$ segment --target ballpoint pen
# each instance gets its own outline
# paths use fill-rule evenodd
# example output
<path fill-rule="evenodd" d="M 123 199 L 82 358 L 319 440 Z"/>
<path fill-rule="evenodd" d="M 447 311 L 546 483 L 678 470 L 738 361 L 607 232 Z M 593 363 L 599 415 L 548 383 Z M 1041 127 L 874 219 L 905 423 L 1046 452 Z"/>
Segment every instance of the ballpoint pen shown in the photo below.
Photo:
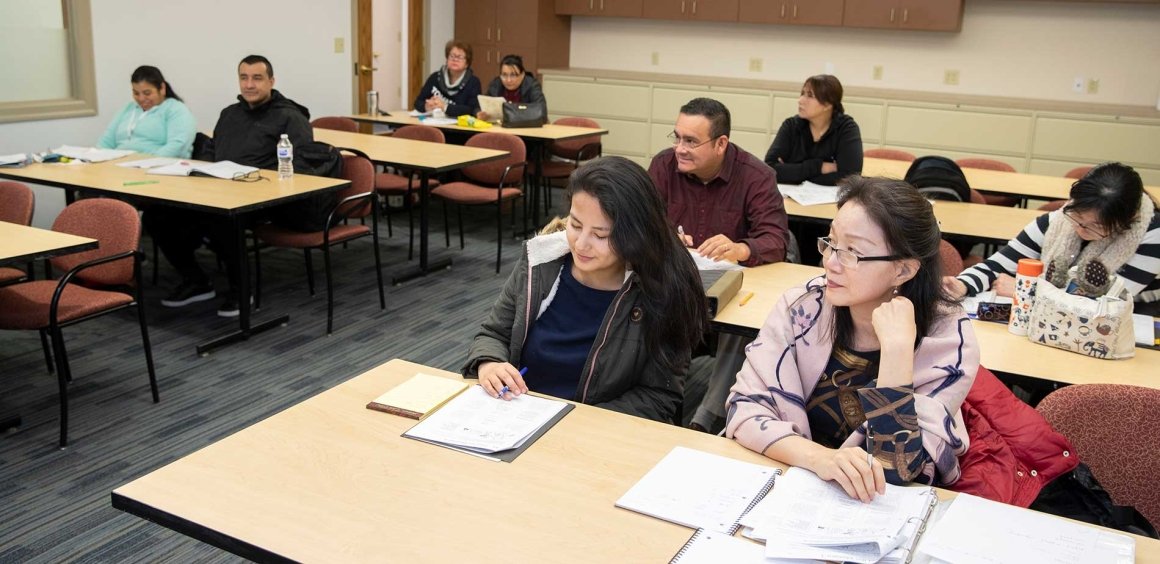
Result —
<path fill-rule="evenodd" d="M 871 430 L 870 423 L 867 419 L 866 426 L 866 443 L 867 459 L 867 463 L 872 469 L 874 460 L 872 448 Z"/>
<path fill-rule="evenodd" d="M 500 390 L 498 394 L 498 398 L 502 398 L 504 394 L 510 392 L 510 386 L 504 385 Z M 528 368 L 523 366 L 519 371 L 521 377 L 524 377 L 526 375 Z"/>

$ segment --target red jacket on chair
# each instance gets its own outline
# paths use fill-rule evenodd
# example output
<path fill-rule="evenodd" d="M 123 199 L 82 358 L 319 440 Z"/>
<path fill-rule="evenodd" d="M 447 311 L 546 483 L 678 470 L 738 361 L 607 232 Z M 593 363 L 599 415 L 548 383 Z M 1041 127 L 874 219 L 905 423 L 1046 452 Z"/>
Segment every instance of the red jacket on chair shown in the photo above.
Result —
<path fill-rule="evenodd" d="M 970 442 L 967 452 L 960 457 L 961 477 L 950 489 L 1021 507 L 1028 507 L 1036 498 L 1043 487 L 1057 477 L 1073 470 L 1081 462 L 1068 439 L 1054 430 L 1036 410 L 1019 400 L 989 370 L 980 366 L 973 385 L 961 407 Z"/>

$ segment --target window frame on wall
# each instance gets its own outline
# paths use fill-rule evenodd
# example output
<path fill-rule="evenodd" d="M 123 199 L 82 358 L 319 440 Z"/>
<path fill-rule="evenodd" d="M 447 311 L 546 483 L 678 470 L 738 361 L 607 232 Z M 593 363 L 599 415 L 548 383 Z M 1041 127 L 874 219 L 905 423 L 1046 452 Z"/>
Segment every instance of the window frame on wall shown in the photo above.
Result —
<path fill-rule="evenodd" d="M 97 102 L 91 9 L 91 0 L 60 0 L 68 39 L 70 94 L 65 98 L 0 102 L 0 123 L 4 123 L 93 116 L 97 114 Z"/>

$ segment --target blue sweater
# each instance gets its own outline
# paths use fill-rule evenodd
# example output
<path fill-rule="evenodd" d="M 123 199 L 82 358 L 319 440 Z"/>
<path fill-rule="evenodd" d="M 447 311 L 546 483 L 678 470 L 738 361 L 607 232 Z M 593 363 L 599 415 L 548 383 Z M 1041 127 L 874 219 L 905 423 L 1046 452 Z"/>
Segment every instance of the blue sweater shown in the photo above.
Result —
<path fill-rule="evenodd" d="M 196 121 L 189 109 L 181 101 L 168 97 L 163 103 L 144 113 L 136 102 L 129 102 L 116 116 L 111 122 L 97 144 L 98 148 L 130 150 L 165 157 L 190 158 L 192 151 L 192 145 L 196 131 Z"/>

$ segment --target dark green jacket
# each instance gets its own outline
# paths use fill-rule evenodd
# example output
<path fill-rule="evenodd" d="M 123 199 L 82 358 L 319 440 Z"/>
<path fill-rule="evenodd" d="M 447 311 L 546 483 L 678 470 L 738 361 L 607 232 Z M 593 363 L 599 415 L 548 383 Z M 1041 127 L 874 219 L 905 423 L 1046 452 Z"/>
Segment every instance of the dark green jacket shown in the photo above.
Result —
<path fill-rule="evenodd" d="M 635 274 L 630 273 L 605 315 L 583 369 L 575 396 L 575 401 L 662 422 L 675 422 L 682 402 L 684 378 L 692 352 L 685 352 L 681 373 L 670 373 L 646 350 L 642 301 L 640 283 Z M 554 293 L 568 249 L 564 231 L 537 237 L 525 243 L 524 252 L 473 343 L 462 371 L 465 378 L 476 378 L 478 364 L 488 361 L 508 362 L 520 367 L 522 348 L 528 333 L 529 319 L 534 322 L 549 295 Z M 535 383 L 528 384 L 534 391 Z M 664 323 L 658 318 L 654 323 Z"/>

